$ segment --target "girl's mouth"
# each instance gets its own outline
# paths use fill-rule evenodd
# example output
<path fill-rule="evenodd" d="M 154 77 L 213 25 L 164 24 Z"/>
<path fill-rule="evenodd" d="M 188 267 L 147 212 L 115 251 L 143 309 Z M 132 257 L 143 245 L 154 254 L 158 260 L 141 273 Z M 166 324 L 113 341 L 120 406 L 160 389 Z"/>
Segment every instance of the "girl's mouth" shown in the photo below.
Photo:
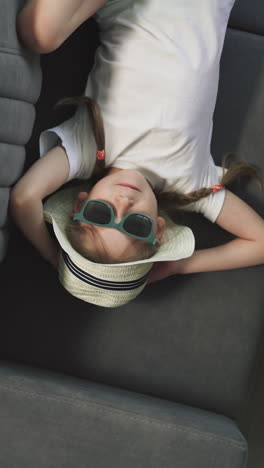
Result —
<path fill-rule="evenodd" d="M 132 185 L 123 183 L 121 184 L 116 184 L 120 186 L 128 187 L 135 190 L 140 191 L 137 187 L 136 187 Z"/>

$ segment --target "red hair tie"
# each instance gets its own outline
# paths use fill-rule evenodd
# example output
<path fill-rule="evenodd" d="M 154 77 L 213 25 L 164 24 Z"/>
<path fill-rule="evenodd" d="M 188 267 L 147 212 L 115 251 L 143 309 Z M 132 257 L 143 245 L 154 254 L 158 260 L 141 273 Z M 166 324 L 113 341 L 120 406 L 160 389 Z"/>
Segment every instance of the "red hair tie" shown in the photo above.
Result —
<path fill-rule="evenodd" d="M 217 184 L 210 187 L 211 188 L 213 192 L 217 192 L 221 190 L 221 189 L 225 187 L 221 184 Z"/>
<path fill-rule="evenodd" d="M 97 150 L 96 154 L 96 158 L 99 160 L 104 160 L 105 158 L 105 150 Z"/>

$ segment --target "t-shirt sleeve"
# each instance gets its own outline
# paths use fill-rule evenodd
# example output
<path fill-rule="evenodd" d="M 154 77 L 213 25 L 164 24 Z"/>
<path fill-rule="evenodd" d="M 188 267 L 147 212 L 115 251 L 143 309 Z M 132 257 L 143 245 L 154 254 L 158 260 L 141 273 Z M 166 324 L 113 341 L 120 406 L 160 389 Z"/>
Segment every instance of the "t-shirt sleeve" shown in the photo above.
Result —
<path fill-rule="evenodd" d="M 183 210 L 189 211 L 193 211 L 198 212 L 202 214 L 213 223 L 215 222 L 223 206 L 226 192 L 225 187 L 219 191 L 213 193 L 208 196 L 186 206 Z M 223 173 L 222 167 L 216 166 L 212 159 L 212 161 L 205 176 L 203 182 L 199 185 L 202 187 L 209 187 L 220 183 Z"/>
<path fill-rule="evenodd" d="M 74 116 L 59 125 L 43 131 L 40 135 L 39 143 L 40 157 L 42 157 L 50 150 L 57 145 L 62 145 L 66 152 L 69 163 L 69 175 L 67 181 L 77 178 L 78 179 L 87 179 L 91 177 L 96 159 L 96 144 L 87 111 L 84 106 L 79 106 Z"/>

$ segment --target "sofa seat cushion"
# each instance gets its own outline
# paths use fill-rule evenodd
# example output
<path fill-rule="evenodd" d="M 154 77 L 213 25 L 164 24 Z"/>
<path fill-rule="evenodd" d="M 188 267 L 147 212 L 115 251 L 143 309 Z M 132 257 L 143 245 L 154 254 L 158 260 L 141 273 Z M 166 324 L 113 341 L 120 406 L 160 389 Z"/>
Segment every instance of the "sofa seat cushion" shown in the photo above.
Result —
<path fill-rule="evenodd" d="M 0 368 L 1 436 L 0 466 L 7 466 L 55 468 L 61 466 L 65 468 L 81 467 L 111 468 L 135 467 L 148 468 L 172 468 L 179 466 L 186 468 L 224 468 L 244 468 L 247 460 L 247 443 L 233 421 L 220 415 L 157 398 L 41 369 L 2 361 Z"/>

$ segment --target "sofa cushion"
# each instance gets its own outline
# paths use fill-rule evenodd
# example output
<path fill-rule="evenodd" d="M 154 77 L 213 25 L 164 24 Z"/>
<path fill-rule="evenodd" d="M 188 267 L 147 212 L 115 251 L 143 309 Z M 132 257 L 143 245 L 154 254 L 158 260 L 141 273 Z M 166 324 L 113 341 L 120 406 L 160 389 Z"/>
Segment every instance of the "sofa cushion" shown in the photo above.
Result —
<path fill-rule="evenodd" d="M 247 460 L 247 443 L 232 420 L 216 414 L 155 398 L 67 376 L 59 375 L 52 372 L 2 362 L 0 368 L 1 423 L 0 428 L 1 443 L 0 462 L 1 466 L 9 466 L 49 468 L 63 467 L 68 468 L 104 467 L 125 468 L 156 468 L 181 466 L 187 468 L 203 468 L 207 467 L 222 468 L 244 468 Z"/>
<path fill-rule="evenodd" d="M 264 143 L 263 122 L 264 116 L 263 112 L 264 106 L 264 73 L 263 68 L 264 46 L 264 36 L 252 34 L 234 29 L 228 29 L 221 61 L 221 70 L 218 95 L 214 117 L 214 127 L 212 139 L 212 152 L 215 160 L 219 162 L 223 154 L 232 151 L 245 156 L 248 161 L 257 165 L 264 171 L 264 162 L 263 151 Z M 247 188 L 243 183 L 236 186 L 237 193 L 264 217 L 263 191 L 259 190 L 255 183 L 250 183 Z"/>

